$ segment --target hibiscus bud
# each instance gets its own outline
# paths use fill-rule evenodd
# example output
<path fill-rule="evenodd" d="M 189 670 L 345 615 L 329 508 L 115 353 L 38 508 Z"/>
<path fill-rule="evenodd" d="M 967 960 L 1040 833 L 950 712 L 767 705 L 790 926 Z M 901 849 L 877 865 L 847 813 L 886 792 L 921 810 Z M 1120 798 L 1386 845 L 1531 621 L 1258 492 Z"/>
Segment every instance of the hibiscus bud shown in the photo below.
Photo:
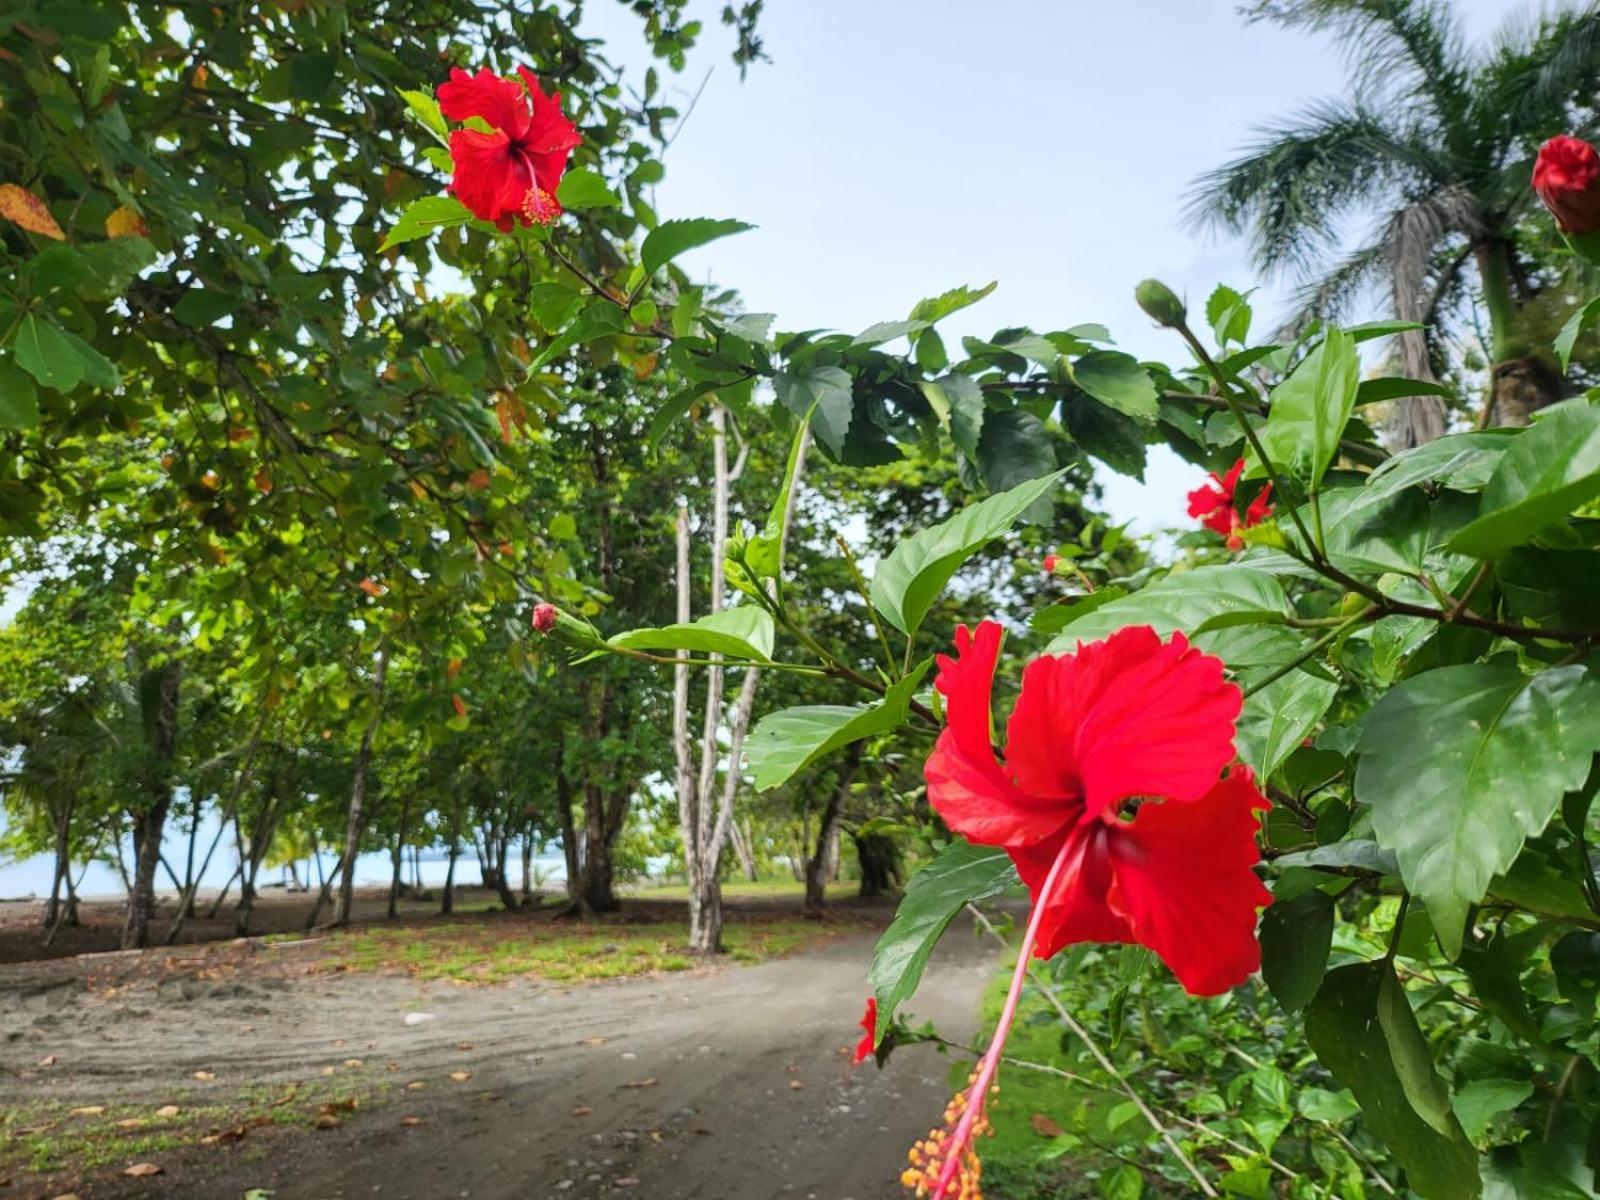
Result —
<path fill-rule="evenodd" d="M 1054 554 L 1050 554 L 1045 556 L 1042 562 L 1042 567 L 1045 573 L 1050 574 L 1054 574 L 1061 561 L 1060 556 Z"/>
<path fill-rule="evenodd" d="M 558 618 L 558 610 L 552 603 L 542 602 L 535 606 L 532 617 L 532 627 L 539 633 L 548 634 L 555 628 Z"/>
<path fill-rule="evenodd" d="M 1179 328 L 1186 322 L 1186 309 L 1182 300 L 1166 285 L 1155 279 L 1146 279 L 1136 287 L 1136 300 L 1141 309 L 1159 325 L 1166 328 Z"/>
<path fill-rule="evenodd" d="M 1532 176 L 1533 188 L 1554 217 L 1562 232 L 1574 236 L 1600 232 L 1600 155 L 1592 145 L 1578 138 L 1562 135 L 1550 139 L 1540 149 Z"/>

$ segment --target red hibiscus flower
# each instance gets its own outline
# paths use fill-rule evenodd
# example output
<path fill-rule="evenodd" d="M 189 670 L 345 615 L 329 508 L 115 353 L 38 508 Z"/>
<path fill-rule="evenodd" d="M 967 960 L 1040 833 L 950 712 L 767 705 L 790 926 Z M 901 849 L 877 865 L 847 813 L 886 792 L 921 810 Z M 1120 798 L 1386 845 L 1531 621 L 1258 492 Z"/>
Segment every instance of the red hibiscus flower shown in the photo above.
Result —
<path fill-rule="evenodd" d="M 872 1057 L 875 1051 L 877 1006 L 875 996 L 869 996 L 866 1002 L 865 1011 L 859 1025 L 864 1030 L 864 1034 L 854 1049 L 853 1062 L 856 1066 Z"/>
<path fill-rule="evenodd" d="M 1188 493 L 1188 515 L 1193 518 L 1200 518 L 1203 526 L 1225 537 L 1229 550 L 1239 550 L 1243 544 L 1238 531 L 1260 524 L 1273 514 L 1271 499 L 1272 486 L 1269 482 L 1247 508 L 1244 518 L 1240 517 L 1235 506 L 1237 486 L 1245 465 L 1241 456 L 1222 478 L 1211 472 L 1208 482 Z"/>
<path fill-rule="evenodd" d="M 498 76 L 486 68 L 473 75 L 457 68 L 436 91 L 442 115 L 457 122 L 480 117 L 494 132 L 462 129 L 450 133 L 450 149 L 455 169 L 450 189 L 475 216 L 509 230 L 518 219 L 524 224 L 551 224 L 563 211 L 554 197 L 572 150 L 582 142 L 577 129 L 561 111 L 559 93 L 546 96 L 533 72 L 519 66 L 520 80 Z"/>
<path fill-rule="evenodd" d="M 1022 691 L 1009 722 L 1005 763 L 998 761 L 990 740 L 992 679 L 1002 638 L 999 624 L 984 621 L 975 632 L 958 629 L 956 657 L 940 656 L 937 688 L 946 700 L 948 723 L 925 767 L 929 801 L 952 829 L 974 842 L 1006 848 L 1034 901 L 1008 996 L 989 1049 L 946 1114 L 947 1126 L 917 1146 L 903 1181 L 936 1199 L 975 1189 L 978 1166 L 973 1140 L 984 1130 L 984 1110 L 1031 956 L 1046 958 L 1077 942 L 1138 943 L 1158 953 L 1191 994 L 1214 995 L 1238 984 L 1259 966 L 1255 911 L 1271 898 L 1255 875 L 1257 814 L 1268 807 L 1247 767 L 1221 772 L 1235 756 L 1233 727 L 1243 701 L 1218 660 L 1194 650 L 1180 633 L 1164 643 L 1148 626 L 1124 629 L 1102 642 L 1080 644 L 1075 654 L 1039 657 L 1024 670 Z"/>
<path fill-rule="evenodd" d="M 542 602 L 535 605 L 533 610 L 531 622 L 533 629 L 538 632 L 548 634 L 557 626 L 559 613 L 556 606 L 548 602 Z"/>
<path fill-rule="evenodd" d="M 1542 146 L 1536 160 L 1532 180 L 1534 190 L 1555 218 L 1560 229 L 1567 234 L 1580 235 L 1600 231 L 1600 154 L 1592 145 L 1578 138 L 1563 135 L 1552 138 Z"/>

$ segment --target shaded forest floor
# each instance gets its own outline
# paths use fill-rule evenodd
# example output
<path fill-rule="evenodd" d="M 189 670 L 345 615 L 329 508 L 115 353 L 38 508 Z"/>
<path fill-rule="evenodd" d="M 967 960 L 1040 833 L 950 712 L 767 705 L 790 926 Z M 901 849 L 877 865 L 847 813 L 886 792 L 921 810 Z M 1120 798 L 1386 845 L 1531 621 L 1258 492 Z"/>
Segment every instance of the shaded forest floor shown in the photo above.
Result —
<path fill-rule="evenodd" d="M 727 955 L 709 967 L 683 954 L 683 902 L 639 897 L 604 924 L 559 920 L 556 908 L 408 917 L 307 940 L 294 931 L 260 939 L 0 966 L 0 1198 L 78 1196 L 272 1197 L 610 1196 L 805 1197 L 863 1200 L 891 1195 L 906 1145 L 944 1108 L 948 1062 L 925 1046 L 899 1053 L 887 1072 L 849 1066 L 875 932 L 893 914 L 891 902 L 838 902 L 824 922 L 800 921 L 796 895 L 732 900 Z M 955 936 L 916 1010 L 968 1034 L 993 956 L 980 942 Z M 161 1174 L 126 1175 L 145 1163 Z"/>

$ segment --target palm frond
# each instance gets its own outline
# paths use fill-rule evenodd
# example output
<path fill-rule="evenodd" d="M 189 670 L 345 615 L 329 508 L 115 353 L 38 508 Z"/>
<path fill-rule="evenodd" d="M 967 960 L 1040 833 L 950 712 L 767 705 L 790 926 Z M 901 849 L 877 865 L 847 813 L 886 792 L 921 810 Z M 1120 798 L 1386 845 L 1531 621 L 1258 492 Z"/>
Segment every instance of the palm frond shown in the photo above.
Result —
<path fill-rule="evenodd" d="M 1433 175 L 1420 143 L 1361 106 L 1329 101 L 1315 106 L 1282 124 L 1262 128 L 1260 137 L 1241 157 L 1199 178 L 1186 201 L 1186 220 L 1195 227 L 1221 227 L 1232 232 L 1249 234 L 1257 264 L 1268 273 L 1287 266 L 1303 271 L 1334 238 L 1336 218 L 1354 205 L 1370 203 L 1380 189 L 1403 182 L 1416 186 Z"/>
<path fill-rule="evenodd" d="M 1486 133 L 1498 132 L 1514 141 L 1537 143 L 1556 133 L 1571 132 L 1575 119 L 1584 114 L 1592 116 L 1600 97 L 1600 0 L 1588 0 L 1541 14 L 1536 21 L 1513 21 L 1504 27 L 1476 82 L 1476 122 Z"/>

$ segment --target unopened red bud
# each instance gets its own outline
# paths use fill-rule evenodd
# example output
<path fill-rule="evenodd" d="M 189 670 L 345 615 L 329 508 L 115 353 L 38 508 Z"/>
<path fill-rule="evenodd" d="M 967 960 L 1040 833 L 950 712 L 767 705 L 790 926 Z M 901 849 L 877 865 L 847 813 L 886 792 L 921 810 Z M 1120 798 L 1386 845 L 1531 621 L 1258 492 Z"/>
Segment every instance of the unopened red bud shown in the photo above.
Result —
<path fill-rule="evenodd" d="M 1056 570 L 1061 560 L 1059 556 L 1054 554 L 1050 554 L 1045 556 L 1042 562 L 1042 568 L 1047 573 L 1053 574 Z"/>
<path fill-rule="evenodd" d="M 1574 137 L 1562 135 L 1550 139 L 1540 149 L 1533 172 L 1532 185 L 1541 200 L 1555 218 L 1561 231 L 1572 236 L 1600 232 L 1600 154 L 1592 144 Z"/>
<path fill-rule="evenodd" d="M 558 618 L 558 610 L 552 603 L 542 602 L 535 606 L 532 617 L 532 627 L 538 632 L 547 634 L 555 628 Z"/>

